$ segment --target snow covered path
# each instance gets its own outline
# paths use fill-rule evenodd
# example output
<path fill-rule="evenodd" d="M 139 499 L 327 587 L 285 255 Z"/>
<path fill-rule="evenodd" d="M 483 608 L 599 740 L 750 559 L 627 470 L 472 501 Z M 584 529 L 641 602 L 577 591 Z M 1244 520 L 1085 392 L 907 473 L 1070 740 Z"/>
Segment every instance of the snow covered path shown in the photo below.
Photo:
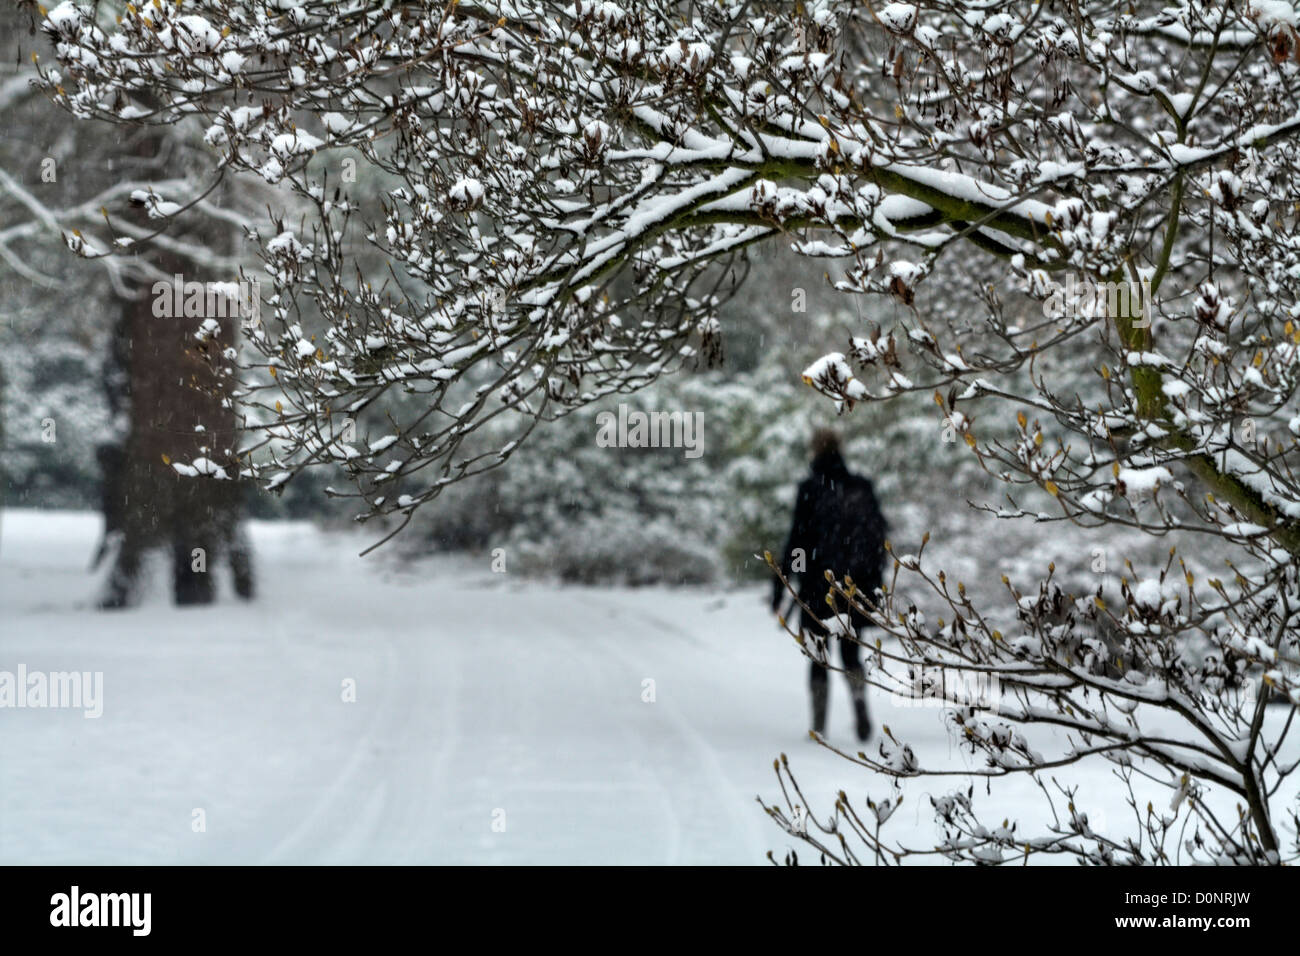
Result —
<path fill-rule="evenodd" d="M 9 510 L 0 531 L 0 670 L 104 672 L 103 717 L 89 720 L 76 710 L 0 709 L 0 862 L 537 862 L 756 863 L 791 844 L 754 802 L 777 793 L 771 762 L 780 751 L 793 753 L 809 781 L 822 776 L 827 800 L 854 772 L 806 740 L 805 664 L 763 611 L 760 592 L 562 589 L 518 581 L 452 562 L 427 562 L 400 576 L 378 560 L 357 558 L 358 539 L 323 534 L 304 524 L 254 524 L 262 598 L 246 606 L 224 595 L 216 608 L 174 609 L 161 596 L 130 612 L 98 613 L 88 607 L 94 583 L 84 569 L 99 529 L 94 514 Z M 843 686 L 834 687 L 832 719 L 846 745 L 850 721 Z M 356 703 L 341 700 L 348 679 L 355 681 Z M 206 831 L 193 832 L 194 810 L 203 810 Z M 655 700 L 642 700 L 650 680 Z"/>
<path fill-rule="evenodd" d="M 128 612 L 100 613 L 89 606 L 97 584 L 84 569 L 98 535 L 98 517 L 84 513 L 7 511 L 0 526 L 0 671 L 102 671 L 104 713 L 95 720 L 75 709 L 0 709 L 0 863 L 765 863 L 765 852 L 804 848 L 774 826 L 754 800 L 779 798 L 772 760 L 785 751 L 815 812 L 827 810 L 842 787 L 854 802 L 890 796 L 888 785 L 807 740 L 806 662 L 765 612 L 762 590 L 560 588 L 449 560 L 425 561 L 398 571 L 392 561 L 355 556 L 367 539 L 324 533 L 302 523 L 253 524 L 261 597 L 247 605 L 226 595 L 212 607 L 176 609 L 161 595 Z M 872 691 L 872 713 L 931 762 L 963 765 L 971 757 L 951 745 L 938 709 L 902 705 Z M 1123 794 L 1102 764 L 1071 769 L 1070 782 L 1083 783 L 1092 826 L 1105 833 L 1124 820 Z M 937 832 L 927 796 L 949 788 L 917 782 L 889 824 L 894 837 L 914 847 L 933 847 Z M 1041 823 L 1043 811 L 1031 782 L 1011 777 L 977 800 L 987 815 Z M 830 740 L 855 751 L 845 687 L 832 682 Z M 355 682 L 355 702 L 344 702 L 345 682 Z"/>

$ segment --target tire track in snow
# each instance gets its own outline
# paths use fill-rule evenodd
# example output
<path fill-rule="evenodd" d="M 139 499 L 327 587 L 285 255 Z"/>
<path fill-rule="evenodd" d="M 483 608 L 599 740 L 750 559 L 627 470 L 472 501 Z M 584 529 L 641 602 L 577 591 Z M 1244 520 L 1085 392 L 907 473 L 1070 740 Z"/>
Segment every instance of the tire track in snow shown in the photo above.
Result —
<path fill-rule="evenodd" d="M 324 790 L 289 833 L 282 837 L 264 857 L 264 863 L 305 862 L 308 857 L 300 851 L 308 847 L 319 852 L 322 847 L 332 857 L 340 835 L 339 822 L 345 823 L 344 832 L 355 831 L 358 816 L 354 810 L 357 793 L 362 790 L 367 775 L 362 772 L 373 759 L 374 744 L 382 727 L 391 729 L 393 708 L 391 695 L 381 694 L 376 711 L 352 746 L 343 767 L 330 779 Z M 390 640 L 385 648 L 385 671 L 390 681 L 397 669 L 396 654 Z M 369 774 L 370 781 L 381 780 L 381 776 Z M 375 819 L 369 812 L 362 819 Z M 367 808 L 373 810 L 368 801 Z"/>
<path fill-rule="evenodd" d="M 666 706 L 661 710 L 666 714 L 674 729 L 692 748 L 700 765 L 717 786 L 715 793 L 727 795 L 723 805 L 732 809 L 725 819 L 732 827 L 739 826 L 746 845 L 754 849 L 763 846 L 756 819 L 750 812 L 757 813 L 752 796 L 744 796 L 728 775 L 713 744 L 676 707 Z M 657 636 L 663 632 L 663 621 L 651 614 L 642 614 L 638 608 L 625 608 L 620 615 L 624 624 L 631 620 Z M 629 667 L 647 674 L 653 669 L 662 668 L 648 666 L 631 658 L 620 644 L 610 642 L 597 642 L 598 649 L 607 656 L 616 657 Z M 670 627 L 675 636 L 690 642 L 692 654 L 698 654 L 703 644 L 699 638 L 679 626 Z M 764 847 L 756 853 L 755 864 L 762 861 Z M 717 804 L 718 799 L 716 795 L 705 804 L 712 807 Z M 637 640 L 631 646 L 642 647 L 643 643 Z M 734 676 L 734 672 L 728 669 L 727 674 Z"/>
<path fill-rule="evenodd" d="M 357 653 L 383 656 L 383 671 L 372 687 L 364 683 L 357 692 L 375 704 L 365 726 L 350 738 L 343 765 L 323 783 L 321 791 L 296 825 L 265 854 L 265 862 L 305 861 L 352 862 L 377 859 L 386 862 L 412 861 L 431 841 L 417 839 L 429 830 L 429 808 L 446 787 L 448 762 L 460 744 L 459 717 L 460 648 L 452 641 L 435 643 L 411 630 L 377 629 L 365 619 L 347 625 L 347 633 L 366 633 L 365 644 L 357 647 Z M 300 617 L 300 623 L 287 638 L 298 655 L 320 653 L 308 619 Z M 435 729 L 436 748 L 428 748 L 431 727 Z"/>
<path fill-rule="evenodd" d="M 671 790 L 665 785 L 661 773 L 653 768 L 653 761 L 647 760 L 637 763 L 637 778 L 653 785 L 659 798 L 658 803 L 668 823 L 668 843 L 663 864 L 676 865 L 680 863 L 683 828 L 680 816 L 676 808 Z M 598 666 L 587 651 L 592 645 L 601 646 L 601 641 L 578 641 L 571 628 L 548 621 L 538 622 L 574 649 L 569 658 L 579 661 L 586 672 L 594 678 L 587 685 L 616 686 L 621 679 L 620 675 L 613 674 L 608 666 Z M 649 756 L 651 749 L 644 730 L 636 727 L 619 712 L 617 725 L 624 740 L 635 739 L 639 753 Z"/>

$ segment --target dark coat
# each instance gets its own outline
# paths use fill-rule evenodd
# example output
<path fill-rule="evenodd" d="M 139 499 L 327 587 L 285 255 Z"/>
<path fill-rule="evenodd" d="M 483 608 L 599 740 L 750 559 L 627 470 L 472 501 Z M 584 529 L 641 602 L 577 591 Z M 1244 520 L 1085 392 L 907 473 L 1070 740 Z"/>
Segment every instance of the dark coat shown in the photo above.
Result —
<path fill-rule="evenodd" d="M 850 473 L 838 451 L 829 451 L 813 460 L 810 475 L 800 484 L 790 533 L 781 561 L 781 570 L 788 577 L 798 575 L 798 598 L 821 620 L 836 613 L 826 601 L 830 586 L 825 578 L 825 571 L 830 570 L 838 581 L 850 576 L 858 589 L 869 593 L 881 584 L 884 556 L 884 545 L 887 526 L 869 479 Z M 777 578 L 773 583 L 772 608 L 779 608 L 784 590 L 782 582 Z M 793 570 L 796 549 L 802 549 L 805 569 L 800 572 Z M 854 615 L 855 623 L 860 626 L 866 622 Z"/>

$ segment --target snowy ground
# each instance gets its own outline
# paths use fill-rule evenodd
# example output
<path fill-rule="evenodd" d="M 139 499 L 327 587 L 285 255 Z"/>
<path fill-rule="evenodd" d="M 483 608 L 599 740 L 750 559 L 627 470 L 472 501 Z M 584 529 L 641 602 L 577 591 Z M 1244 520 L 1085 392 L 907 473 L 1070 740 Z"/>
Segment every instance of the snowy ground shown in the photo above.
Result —
<path fill-rule="evenodd" d="M 778 797 L 772 759 L 786 751 L 815 810 L 844 787 L 853 799 L 888 796 L 888 786 L 807 740 L 806 664 L 764 611 L 761 591 L 557 588 L 442 559 L 395 571 L 388 561 L 355 557 L 363 541 L 295 523 L 253 525 L 261 598 L 247 605 L 225 595 L 216 607 L 177 610 L 160 596 L 129 612 L 100 613 L 89 608 L 95 582 L 84 568 L 98 535 L 98 517 L 86 513 L 7 511 L 0 526 L 0 670 L 103 672 L 103 715 L 91 720 L 75 710 L 0 709 L 0 863 L 758 863 L 798 845 L 770 822 L 754 799 Z M 877 693 L 872 715 L 934 759 L 967 760 L 950 744 L 937 710 L 900 707 Z M 932 846 L 936 832 L 924 786 L 913 786 L 892 827 L 913 845 Z M 1003 781 L 982 804 L 998 817 L 1038 815 L 1028 784 Z M 1077 774 L 1104 803 L 1093 811 L 1094 823 L 1124 809 L 1104 767 Z M 855 750 L 845 688 L 834 683 L 831 705 L 832 741 Z M 356 702 L 344 702 L 344 682 L 355 681 Z M 206 830 L 194 832 L 195 810 L 202 810 Z"/>

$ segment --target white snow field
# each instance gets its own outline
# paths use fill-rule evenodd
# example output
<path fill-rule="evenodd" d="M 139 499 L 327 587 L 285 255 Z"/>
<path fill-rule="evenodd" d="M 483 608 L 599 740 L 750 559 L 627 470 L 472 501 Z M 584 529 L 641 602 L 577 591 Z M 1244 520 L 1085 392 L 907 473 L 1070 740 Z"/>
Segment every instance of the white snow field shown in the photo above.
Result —
<path fill-rule="evenodd" d="M 864 796 L 888 797 L 889 785 L 807 740 L 806 662 L 765 611 L 762 591 L 562 588 L 444 559 L 394 569 L 393 561 L 356 557 L 367 538 L 324 533 L 304 523 L 253 523 L 260 597 L 245 605 L 224 591 L 216 606 L 175 609 L 162 594 L 129 611 L 96 612 L 90 604 L 98 581 L 85 570 L 99 532 L 99 518 L 89 513 L 10 510 L 0 526 L 0 670 L 103 672 L 103 716 L 89 719 L 78 709 L 0 708 L 0 863 L 764 863 L 766 850 L 806 849 L 769 821 L 754 799 L 780 797 L 771 762 L 786 751 L 815 810 L 827 808 L 841 787 L 859 807 Z M 929 759 L 971 760 L 950 743 L 937 709 L 902 707 L 875 693 L 871 712 Z M 938 834 L 927 797 L 940 786 L 915 781 L 889 827 L 913 846 L 932 847 Z M 1084 783 L 1094 828 L 1122 820 L 1121 793 L 1103 764 L 1066 776 Z M 1029 781 L 1004 780 L 976 802 L 992 816 L 1042 820 L 1040 804 Z M 832 683 L 831 741 L 856 750 L 845 687 Z M 344 702 L 346 681 L 355 681 L 355 702 Z"/>

